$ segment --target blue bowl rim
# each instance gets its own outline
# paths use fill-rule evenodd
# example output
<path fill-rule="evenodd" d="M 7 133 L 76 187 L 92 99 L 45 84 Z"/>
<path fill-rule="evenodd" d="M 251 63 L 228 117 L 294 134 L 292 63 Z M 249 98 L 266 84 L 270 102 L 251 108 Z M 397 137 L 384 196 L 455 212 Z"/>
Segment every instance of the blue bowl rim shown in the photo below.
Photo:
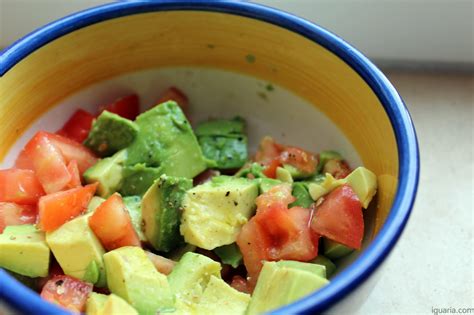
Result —
<path fill-rule="evenodd" d="M 356 71 L 373 90 L 381 102 L 393 126 L 398 148 L 399 168 L 399 181 L 395 198 L 390 213 L 378 234 L 371 243 L 354 262 L 333 279 L 330 284 L 298 301 L 274 311 L 275 314 L 312 313 L 326 310 L 351 292 L 369 277 L 388 255 L 403 231 L 414 203 L 419 179 L 419 156 L 417 136 L 409 113 L 403 101 L 393 86 L 377 67 L 362 54 L 339 37 L 311 22 L 285 12 L 254 3 L 235 1 L 172 0 L 150 1 L 142 0 L 107 4 L 78 12 L 46 25 L 24 37 L 2 51 L 0 55 L 0 77 L 24 58 L 42 46 L 59 37 L 79 29 L 102 21 L 134 14 L 158 11 L 188 10 L 219 12 L 252 18 L 276 25 L 301 35 L 324 47 L 339 57 Z M 22 285 L 0 268 L 0 280 L 3 284 L 0 288 L 0 298 L 22 311 L 55 314 L 67 314 L 64 310 L 41 299 L 38 294 Z"/>

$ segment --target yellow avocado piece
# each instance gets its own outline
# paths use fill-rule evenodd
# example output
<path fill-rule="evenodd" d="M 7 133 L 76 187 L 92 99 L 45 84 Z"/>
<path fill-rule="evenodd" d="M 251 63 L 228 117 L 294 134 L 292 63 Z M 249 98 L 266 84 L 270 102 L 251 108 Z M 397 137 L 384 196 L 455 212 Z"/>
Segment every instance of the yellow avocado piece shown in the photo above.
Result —
<path fill-rule="evenodd" d="M 214 276 L 211 276 L 206 288 L 203 293 L 196 309 L 201 314 L 219 314 L 225 311 L 225 314 L 236 315 L 244 314 L 250 301 L 250 295 L 237 291 L 221 279 Z"/>
<path fill-rule="evenodd" d="M 86 308 L 86 315 L 111 315 L 115 314 L 128 315 L 138 315 L 138 312 L 129 304 L 124 300 L 115 294 L 105 295 L 92 292 L 87 301 Z"/>
<path fill-rule="evenodd" d="M 104 305 L 108 298 L 108 296 L 104 294 L 100 294 L 92 291 L 88 298 L 86 304 L 86 314 L 89 315 L 97 315 L 102 314 L 101 311 L 102 310 Z"/>
<path fill-rule="evenodd" d="M 20 225 L 16 226 L 7 226 L 0 236 L 0 267 L 4 268 L 22 275 L 30 277 L 44 277 L 48 275 L 50 252 L 44 238 L 44 233 L 38 230 L 32 225 Z"/>
<path fill-rule="evenodd" d="M 46 234 L 46 241 L 65 274 L 83 280 L 93 281 L 97 278 L 96 286 L 102 287 L 106 285 L 106 274 L 104 268 L 103 256 L 105 251 L 98 239 L 90 228 L 88 222 L 89 214 L 74 219 L 64 224 L 54 231 Z M 95 269 L 97 267 L 98 277 L 92 275 L 96 273 Z"/>
<path fill-rule="evenodd" d="M 214 177 L 212 181 L 195 187 L 187 191 L 182 201 L 183 212 L 181 220 L 180 231 L 187 243 L 209 250 L 235 242 L 238 234 L 243 226 L 254 212 L 255 208 L 255 200 L 258 195 L 258 183 L 244 178 L 238 178 L 227 176 Z"/>
<path fill-rule="evenodd" d="M 285 168 L 281 167 L 277 167 L 276 172 L 276 179 L 287 183 L 293 183 L 293 178 L 290 172 L 290 171 Z"/>
<path fill-rule="evenodd" d="M 138 311 L 139 314 L 151 315 L 155 315 L 160 312 L 173 308 L 174 304 L 174 297 L 172 293 L 166 276 L 158 272 L 144 251 L 144 250 L 138 247 L 127 246 L 116 249 L 109 252 L 104 255 L 104 260 L 107 273 L 108 282 L 108 286 L 111 292 L 122 298 Z"/>
<path fill-rule="evenodd" d="M 366 209 L 375 194 L 377 190 L 377 180 L 376 175 L 365 167 L 358 167 L 349 174 L 346 178 L 337 180 L 329 173 L 326 174 L 324 180 L 320 183 L 312 183 L 308 185 L 308 190 L 313 200 L 317 200 L 321 197 L 327 194 L 336 188 L 347 183 L 352 188 L 357 195 L 362 205 L 362 207 Z"/>

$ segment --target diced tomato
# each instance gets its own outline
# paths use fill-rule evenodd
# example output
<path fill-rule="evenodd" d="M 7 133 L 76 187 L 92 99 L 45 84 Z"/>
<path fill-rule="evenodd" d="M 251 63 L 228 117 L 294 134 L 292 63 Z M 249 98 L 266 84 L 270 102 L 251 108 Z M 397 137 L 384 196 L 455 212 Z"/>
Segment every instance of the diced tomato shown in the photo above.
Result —
<path fill-rule="evenodd" d="M 44 196 L 39 199 L 38 207 L 39 211 L 39 218 L 38 227 L 44 231 L 52 231 L 59 227 L 66 222 L 78 216 L 85 210 L 96 190 L 98 184 L 94 183 L 89 185 L 55 193 Z"/>
<path fill-rule="evenodd" d="M 330 173 L 333 177 L 337 179 L 341 179 L 346 177 L 351 173 L 351 169 L 345 160 L 337 160 L 333 159 L 326 162 L 323 169 L 323 174 L 328 173 Z"/>
<path fill-rule="evenodd" d="M 80 109 L 75 112 L 59 131 L 58 130 L 57 134 L 64 136 L 80 143 L 82 143 L 87 137 L 91 129 L 93 121 L 95 117 L 91 114 L 84 110 Z"/>
<path fill-rule="evenodd" d="M 60 151 L 64 157 L 66 163 L 70 163 L 72 160 L 76 160 L 80 174 L 82 175 L 84 172 L 86 170 L 92 166 L 97 163 L 98 159 L 94 153 L 82 144 L 68 138 L 55 134 L 43 132 L 46 136 Z"/>
<path fill-rule="evenodd" d="M 28 204 L 32 205 L 36 204 L 39 198 L 45 194 L 45 193 L 41 184 L 32 170 L 20 169 L 9 169 L 5 170 L 0 170 L 0 202 L 12 202 L 20 204 Z"/>
<path fill-rule="evenodd" d="M 176 102 L 180 107 L 186 116 L 189 117 L 189 102 L 187 96 L 181 91 L 175 87 L 171 87 L 166 90 L 163 93 L 159 99 L 158 98 L 157 104 L 160 104 L 164 102 L 169 101 L 171 100 Z"/>
<path fill-rule="evenodd" d="M 276 168 L 284 164 L 288 164 L 296 168 L 301 172 L 308 174 L 313 174 L 316 170 L 318 162 L 317 156 L 309 152 L 297 147 L 281 145 L 277 143 L 270 137 L 264 137 L 260 143 L 259 148 L 255 157 L 255 161 L 265 165 L 264 173 L 267 177 L 274 178 L 276 177 Z"/>
<path fill-rule="evenodd" d="M 138 116 L 140 111 L 139 104 L 139 98 L 136 94 L 133 94 L 120 98 L 116 100 L 112 103 L 105 106 L 101 108 L 100 113 L 104 110 L 114 113 L 128 119 L 133 120 Z"/>
<path fill-rule="evenodd" d="M 148 251 L 145 251 L 148 257 L 155 267 L 159 272 L 166 275 L 170 274 L 176 264 L 176 262 L 174 261 L 159 255 L 157 255 Z"/>
<path fill-rule="evenodd" d="M 299 207 L 294 207 L 288 210 L 288 204 L 292 203 L 295 199 L 291 194 L 291 186 L 284 184 L 272 188 L 267 192 L 258 197 L 256 201 L 257 205 L 257 213 L 243 227 L 237 238 L 237 243 L 242 253 L 245 265 L 248 271 L 250 288 L 254 286 L 262 266 L 262 261 L 276 261 L 284 259 L 307 261 L 317 257 L 319 236 L 310 229 L 311 210 Z"/>
<path fill-rule="evenodd" d="M 120 195 L 115 193 L 99 206 L 89 220 L 89 225 L 104 247 L 109 251 L 124 246 L 141 246 L 140 240 L 133 227 L 130 216 L 126 208 Z"/>
<path fill-rule="evenodd" d="M 53 142 L 49 138 L 47 133 L 40 131 L 29 141 L 21 155 L 25 155 L 32 160 L 34 170 L 38 179 L 46 193 L 53 193 L 64 189 L 71 179 L 71 177 L 67 169 L 66 162 L 61 152 Z"/>
<path fill-rule="evenodd" d="M 0 202 L 0 232 L 1 234 L 6 226 L 15 225 L 32 224 L 36 223 L 37 215 L 37 210 L 35 206 L 29 205 L 19 205 L 14 203 L 4 202 Z"/>
<path fill-rule="evenodd" d="M 76 313 L 84 312 L 87 299 L 89 295 L 92 291 L 93 285 L 91 284 L 66 275 L 58 275 L 49 280 L 42 289 L 41 294 L 42 298 L 50 302 L 58 305 Z"/>
<path fill-rule="evenodd" d="M 79 172 L 78 165 L 76 160 L 72 160 L 68 165 L 67 167 L 69 172 L 71 176 L 71 179 L 67 186 L 68 189 L 74 188 L 82 186 L 81 181 L 80 173 Z"/>
<path fill-rule="evenodd" d="M 22 169 L 33 170 L 34 172 L 34 164 L 32 158 L 31 159 L 26 150 L 27 149 L 23 149 L 18 156 L 15 162 L 15 163 L 14 167 L 18 169 Z"/>
<path fill-rule="evenodd" d="M 344 185 L 337 188 L 327 195 L 321 205 L 316 208 L 311 224 L 311 228 L 317 233 L 330 239 L 354 249 L 360 249 L 364 233 L 364 223 L 361 204 L 357 196 L 350 186 Z"/>
<path fill-rule="evenodd" d="M 294 147 L 286 146 L 280 155 L 280 160 L 282 164 L 288 164 L 296 168 L 300 171 L 306 174 L 313 174 L 316 170 L 318 162 L 317 157 L 313 154 L 306 151 L 300 148 Z"/>
<path fill-rule="evenodd" d="M 249 287 L 247 281 L 242 277 L 237 275 L 233 277 L 231 283 L 231 287 L 232 287 L 237 290 L 244 293 L 250 294 L 253 291 Z"/>
<path fill-rule="evenodd" d="M 276 171 L 279 166 L 281 166 L 281 163 L 279 159 L 278 158 L 274 158 L 276 159 L 271 160 L 271 162 L 266 165 L 263 171 L 263 174 L 268 177 L 271 178 L 276 178 Z"/>

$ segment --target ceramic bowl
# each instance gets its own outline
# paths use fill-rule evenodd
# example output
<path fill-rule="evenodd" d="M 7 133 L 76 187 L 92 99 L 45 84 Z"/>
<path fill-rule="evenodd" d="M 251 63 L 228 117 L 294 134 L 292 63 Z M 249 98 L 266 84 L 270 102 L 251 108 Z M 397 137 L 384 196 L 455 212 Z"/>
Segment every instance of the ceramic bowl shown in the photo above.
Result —
<path fill-rule="evenodd" d="M 395 245 L 408 219 L 415 197 L 418 182 L 419 162 L 416 135 L 408 112 L 402 100 L 386 77 L 362 54 L 335 35 L 312 23 L 283 12 L 247 2 L 209 1 L 135 1 L 109 4 L 72 15 L 50 24 L 23 38 L 2 52 L 0 63 L 1 86 L 0 93 L 0 159 L 3 168 L 11 166 L 18 151 L 37 129 L 57 130 L 77 107 L 91 109 L 131 92 L 139 93 L 143 110 L 152 105 L 161 91 L 172 84 L 185 91 L 191 101 L 193 122 L 213 117 L 229 117 L 240 115 L 247 119 L 251 150 L 255 148 L 258 140 L 264 135 L 271 135 L 280 142 L 300 146 L 316 152 L 326 149 L 339 150 L 353 166 L 364 165 L 377 174 L 379 186 L 376 202 L 365 212 L 366 230 L 363 250 L 340 262 L 341 267 L 328 286 L 275 312 L 284 314 L 329 311 L 354 310 L 360 295 L 368 292 L 359 286 L 377 269 Z M 47 302 L 0 270 L 0 294 L 4 304 L 25 313 L 62 313 L 61 309 Z"/>

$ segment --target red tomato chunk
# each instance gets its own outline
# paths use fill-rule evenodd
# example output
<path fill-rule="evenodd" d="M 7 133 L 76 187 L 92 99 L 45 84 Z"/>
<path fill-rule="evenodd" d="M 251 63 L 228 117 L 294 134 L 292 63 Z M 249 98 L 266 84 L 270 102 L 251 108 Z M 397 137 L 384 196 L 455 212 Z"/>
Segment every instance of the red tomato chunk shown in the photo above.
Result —
<path fill-rule="evenodd" d="M 118 99 L 112 103 L 102 108 L 101 112 L 104 110 L 114 113 L 128 119 L 133 120 L 139 115 L 140 108 L 139 107 L 139 99 L 136 94 L 132 94 Z"/>
<path fill-rule="evenodd" d="M 89 225 L 104 247 L 108 251 L 125 246 L 141 246 L 140 240 L 133 227 L 130 216 L 126 208 L 120 195 L 115 193 L 99 206 L 89 220 Z"/>
<path fill-rule="evenodd" d="M 360 249 L 364 233 L 364 223 L 361 204 L 357 196 L 350 186 L 344 185 L 335 189 L 325 197 L 323 203 L 317 207 L 310 227 L 317 233 L 330 239 L 354 249 Z"/>
<path fill-rule="evenodd" d="M 60 135 L 81 143 L 86 139 L 91 129 L 93 121 L 95 117 L 91 114 L 81 109 L 80 109 L 75 112 L 65 124 L 65 125 L 56 133 Z"/>
<path fill-rule="evenodd" d="M 14 169 L 8 169 L 6 170 L 0 170 L 0 202 L 11 202 L 21 204 L 35 205 L 40 197 L 44 195 L 45 193 L 41 184 L 35 174 L 32 170 Z"/>
<path fill-rule="evenodd" d="M 4 202 L 0 202 L 0 233 L 2 233 L 6 226 L 15 225 L 32 224 L 36 223 L 37 217 L 37 210 L 35 206 L 29 205 L 20 205 L 13 203 Z"/>
<path fill-rule="evenodd" d="M 76 313 L 79 313 L 85 311 L 85 306 L 87 299 L 93 288 L 92 284 L 64 275 L 58 275 L 47 281 L 42 289 L 41 294 L 42 298 L 50 302 L 58 305 Z"/>

